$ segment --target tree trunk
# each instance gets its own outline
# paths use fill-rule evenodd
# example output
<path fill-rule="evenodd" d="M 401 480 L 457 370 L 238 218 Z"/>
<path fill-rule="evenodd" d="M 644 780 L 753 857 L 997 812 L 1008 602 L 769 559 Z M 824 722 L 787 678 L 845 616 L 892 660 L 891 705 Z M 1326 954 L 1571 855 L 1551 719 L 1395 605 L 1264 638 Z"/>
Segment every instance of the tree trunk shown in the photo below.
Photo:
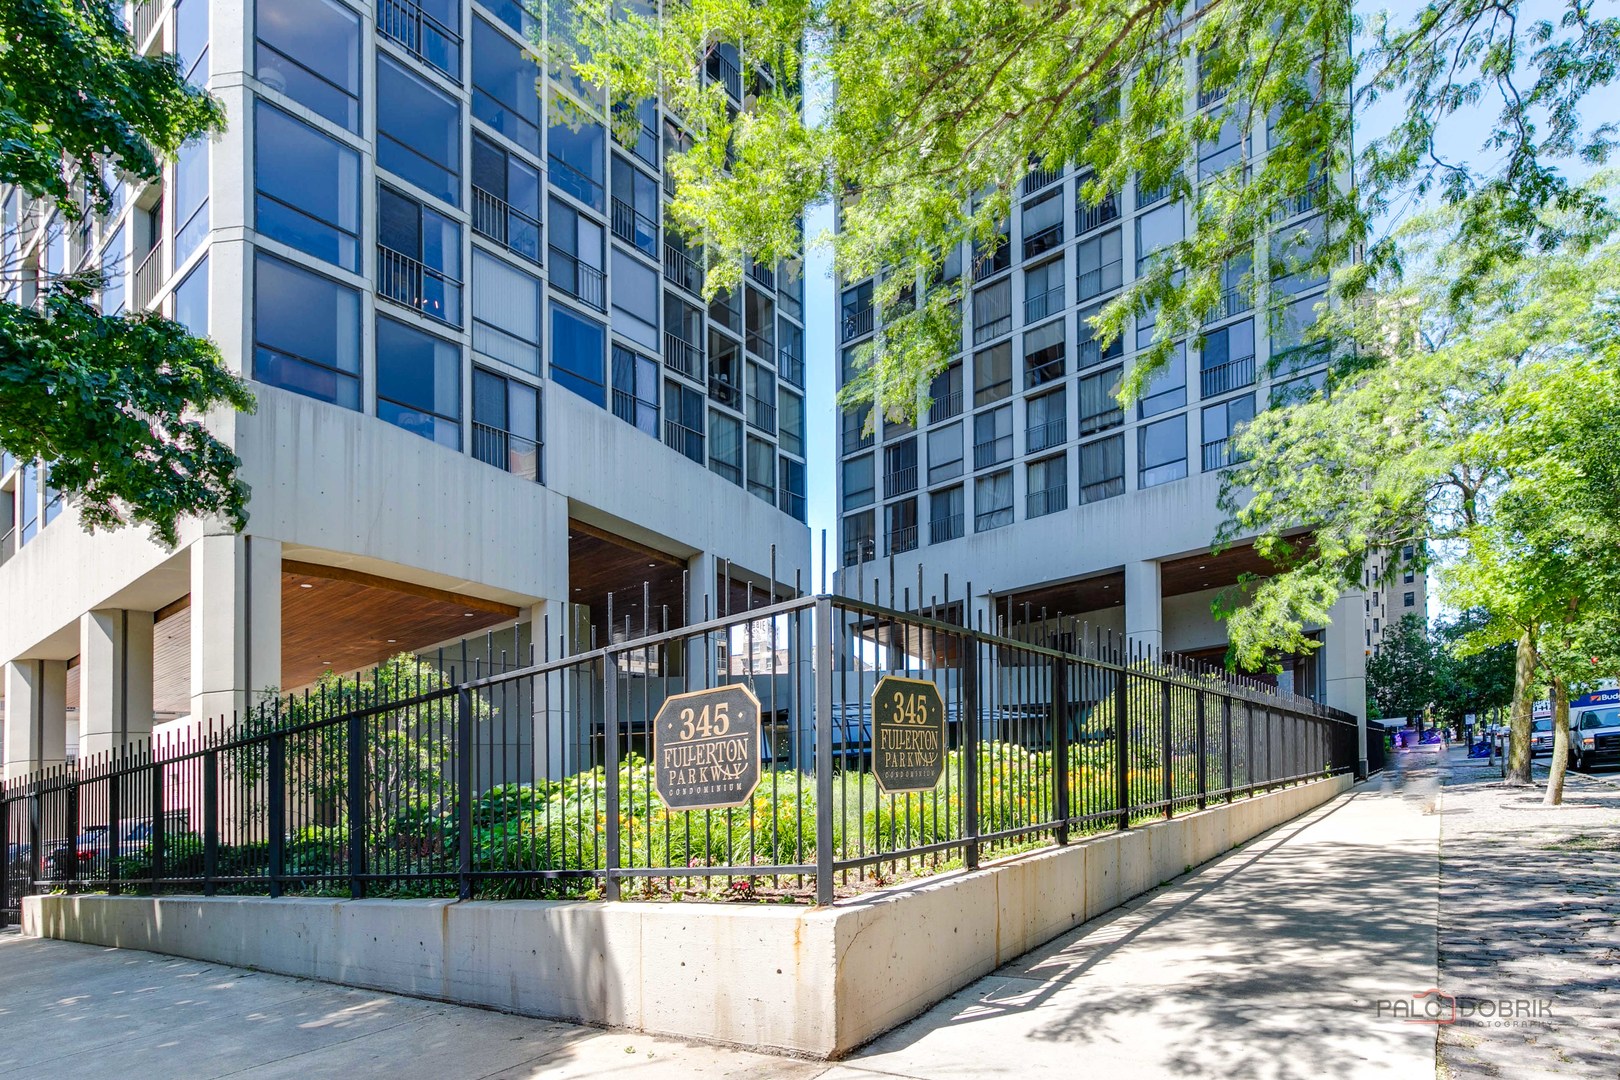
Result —
<path fill-rule="evenodd" d="M 1525 785 L 1531 784 L 1530 753 L 1529 739 L 1532 723 L 1534 698 L 1535 646 L 1533 630 L 1527 628 L 1521 634 L 1516 651 L 1514 695 L 1510 723 L 1510 738 L 1506 766 L 1505 779 L 1508 784 Z"/>
<path fill-rule="evenodd" d="M 1553 675 L 1550 692 L 1552 697 L 1554 740 L 1544 804 L 1550 806 L 1562 804 L 1565 777 L 1570 750 L 1569 705 L 1567 691 L 1561 676 Z"/>

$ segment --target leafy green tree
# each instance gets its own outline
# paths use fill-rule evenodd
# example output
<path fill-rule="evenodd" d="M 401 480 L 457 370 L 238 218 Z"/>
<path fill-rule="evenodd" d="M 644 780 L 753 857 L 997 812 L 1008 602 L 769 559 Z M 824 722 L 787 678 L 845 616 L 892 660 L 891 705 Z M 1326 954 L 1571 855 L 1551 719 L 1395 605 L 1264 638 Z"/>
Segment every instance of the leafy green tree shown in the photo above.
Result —
<path fill-rule="evenodd" d="M 1437 715 L 1445 722 L 1461 725 L 1468 713 L 1480 718 L 1511 703 L 1514 683 L 1514 649 L 1512 643 L 1503 642 L 1475 645 L 1471 637 L 1488 624 L 1489 616 L 1482 611 L 1468 610 L 1438 622 L 1433 632 L 1444 661 L 1440 667 L 1442 681 L 1437 696 Z"/>
<path fill-rule="evenodd" d="M 651 17 L 642 4 L 575 0 L 552 13 L 563 25 L 557 59 L 625 105 L 659 93 L 695 136 L 691 150 L 668 161 L 678 187 L 668 220 L 708 246 L 708 292 L 738 287 L 746 262 L 799 258 L 799 221 L 817 203 L 836 202 L 841 223 L 831 244 L 837 269 L 847 280 L 884 273 L 875 301 L 885 311 L 883 334 L 856 358 L 862 373 L 842 391 L 846 407 L 873 400 L 881 413 L 914 414 L 926 405 L 929 382 L 958 348 L 963 277 L 943 282 L 945 252 L 962 242 L 984 251 L 1007 241 L 1004 225 L 1030 171 L 1074 162 L 1089 170 L 1080 197 L 1093 207 L 1134 185 L 1191 203 L 1191 231 L 1153 255 L 1144 273 L 1092 321 L 1104 344 L 1121 334 L 1133 316 L 1156 310 L 1154 344 L 1126 381 L 1128 398 L 1233 289 L 1264 300 L 1264 283 L 1291 269 L 1326 273 L 1366 245 L 1369 263 L 1341 279 L 1350 296 L 1395 252 L 1368 224 L 1397 201 L 1435 189 L 1455 205 L 1474 273 L 1457 281 L 1460 293 L 1490 267 L 1556 239 L 1541 212 L 1551 205 L 1579 221 L 1602 216 L 1602 202 L 1563 178 L 1560 162 L 1607 155 L 1612 132 L 1580 121 L 1580 102 L 1615 78 L 1620 22 L 1594 17 L 1589 0 L 1455 0 L 1422 8 L 1408 26 L 1356 18 L 1346 0 L 1247 0 L 1190 6 L 1168 0 L 688 0 Z M 1499 100 L 1483 171 L 1438 155 L 1435 134 L 1456 112 Z M 1403 122 L 1350 157 L 1352 125 L 1368 105 L 1391 94 L 1405 99 Z M 1325 230 L 1275 232 L 1273 221 L 1308 198 L 1324 208 Z M 1351 192 L 1322 181 L 1348 174 L 1354 163 L 1358 186 Z M 805 83 L 834 90 L 803 109 Z M 742 93 L 740 109 L 727 99 L 728 77 Z M 732 45 L 746 61 L 727 73 Z M 1189 116 L 1192 95 L 1211 107 Z M 770 68 L 774 80 L 755 78 L 755 64 Z M 910 293 L 919 280 L 928 284 L 918 304 Z"/>
<path fill-rule="evenodd" d="M 89 528 L 146 522 L 161 541 L 173 543 L 181 516 L 221 514 L 239 527 L 245 520 L 246 487 L 237 476 L 238 458 L 204 426 L 204 416 L 213 407 L 249 408 L 253 402 L 244 385 L 224 367 L 216 347 L 155 314 L 103 315 L 92 302 L 98 274 L 38 280 L 43 299 L 36 309 L 0 300 L 0 446 L 20 458 L 47 461 L 53 486 L 70 493 Z M 101 165 L 107 161 L 135 180 L 154 181 L 181 145 L 223 126 L 223 110 L 206 92 L 186 84 L 173 56 L 149 57 L 136 53 L 114 0 L 31 0 L 0 3 L 0 184 L 15 184 L 31 198 L 56 207 L 61 223 L 110 210 L 110 195 Z"/>
<path fill-rule="evenodd" d="M 1422 619 L 1415 615 L 1407 615 L 1386 631 L 1379 652 L 1367 661 L 1366 670 L 1369 699 L 1382 717 L 1416 717 L 1421 728 L 1423 714 L 1438 703 L 1443 676 L 1443 658 L 1436 648 Z"/>

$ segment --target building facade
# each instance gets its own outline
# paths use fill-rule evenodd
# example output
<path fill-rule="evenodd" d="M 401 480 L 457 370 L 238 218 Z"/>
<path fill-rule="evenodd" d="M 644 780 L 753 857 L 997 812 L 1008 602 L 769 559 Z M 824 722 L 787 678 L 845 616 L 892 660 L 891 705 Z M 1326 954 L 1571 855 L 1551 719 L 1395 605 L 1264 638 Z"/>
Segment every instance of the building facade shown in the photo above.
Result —
<path fill-rule="evenodd" d="M 1368 657 L 1378 655 L 1387 634 L 1405 617 L 1414 616 L 1427 626 L 1428 592 L 1427 573 L 1417 561 L 1418 548 L 1408 543 L 1397 548 L 1382 549 L 1370 556 L 1364 578 L 1364 639 Z"/>
<path fill-rule="evenodd" d="M 868 593 L 879 578 L 920 593 L 924 605 L 971 588 L 970 611 L 952 611 L 952 618 L 1038 623 L 1041 613 L 1080 618 L 1090 631 L 1217 662 L 1227 641 L 1210 603 L 1244 574 L 1265 571 L 1250 545 L 1212 554 L 1221 471 L 1233 462 L 1232 433 L 1260 410 L 1279 407 L 1322 386 L 1327 356 L 1304 340 L 1328 281 L 1308 272 L 1285 272 L 1267 283 L 1267 294 L 1284 308 L 1278 329 L 1239 286 L 1254 264 L 1247 256 L 1227 267 L 1227 293 L 1198 338 L 1177 342 L 1172 360 L 1128 410 L 1116 398 L 1122 378 L 1155 333 L 1151 315 L 1104 349 L 1086 321 L 1191 227 L 1188 205 L 1133 184 L 1093 207 L 1078 197 L 1084 173 L 1035 169 L 1025 178 L 998 248 L 950 252 L 944 279 L 967 277 L 959 351 L 932 384 L 931 407 L 915 426 L 883 422 L 867 434 L 865 414 L 844 416 L 839 448 L 840 591 Z M 1360 715 L 1364 713 L 1363 597 L 1356 592 L 1341 599 L 1321 649 L 1307 657 L 1287 658 L 1279 680 L 1288 688 Z M 859 346 L 882 328 L 884 313 L 873 308 L 873 280 L 840 284 L 841 381 L 853 376 Z M 1219 138 L 1201 148 L 1191 176 L 1195 184 L 1265 153 L 1229 121 Z M 1308 241 L 1324 228 L 1317 188 L 1295 201 L 1275 228 Z M 1220 109 L 1221 98 L 1188 84 L 1188 108 Z"/>
<path fill-rule="evenodd" d="M 532 43 L 552 33 L 538 0 L 147 0 L 128 12 L 138 49 L 177 54 L 189 77 L 224 103 L 226 130 L 186 147 L 158 184 L 136 185 L 105 164 L 115 209 L 70 226 L 49 206 L 6 191 L 5 295 L 30 304 L 53 275 L 98 263 L 107 275 L 102 310 L 157 310 L 212 338 L 258 398 L 255 413 L 213 417 L 213 428 L 238 451 L 252 494 L 246 531 L 193 521 L 171 551 L 134 529 L 91 536 L 78 526 L 72 501 L 50 487 L 48 463 L 5 461 L 0 479 L 0 658 L 5 661 L 7 775 L 137 741 L 158 720 L 228 716 L 262 693 L 480 632 L 491 654 L 587 645 L 591 636 L 703 617 L 730 587 L 777 595 L 807 574 L 802 283 L 798 270 L 754 265 L 743 288 L 708 305 L 701 300 L 701 249 L 662 227 L 671 184 L 661 164 L 689 138 L 656 101 L 643 102 L 622 142 L 599 94 L 567 69 L 544 72 Z M 740 102 L 744 80 L 770 77 L 721 47 L 706 68 Z"/>

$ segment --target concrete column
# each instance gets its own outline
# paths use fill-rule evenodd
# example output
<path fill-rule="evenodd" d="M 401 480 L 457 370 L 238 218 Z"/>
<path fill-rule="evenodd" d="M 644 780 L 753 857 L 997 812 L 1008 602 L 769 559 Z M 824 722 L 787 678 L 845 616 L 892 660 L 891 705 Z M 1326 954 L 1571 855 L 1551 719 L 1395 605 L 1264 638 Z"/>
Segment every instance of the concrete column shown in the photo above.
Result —
<path fill-rule="evenodd" d="M 6 683 L 4 755 L 4 775 L 7 781 L 44 768 L 62 765 L 66 760 L 66 661 L 23 659 L 6 663 Z"/>
<path fill-rule="evenodd" d="M 80 618 L 79 709 L 79 757 L 86 759 L 149 740 L 153 723 L 153 612 L 114 609 L 89 611 Z"/>
<path fill-rule="evenodd" d="M 716 617 L 723 608 L 723 600 L 718 597 L 716 583 L 719 571 L 718 561 L 712 553 L 703 552 L 691 557 L 687 564 L 688 599 L 687 624 L 692 624 Z"/>
<path fill-rule="evenodd" d="M 536 776 L 558 780 L 573 770 L 570 766 L 577 758 L 577 747 L 570 745 L 570 679 L 565 671 L 553 671 L 535 679 L 532 692 L 533 766 Z M 544 601 L 531 606 L 528 611 L 534 629 L 536 662 L 542 663 L 558 659 L 566 652 L 576 651 L 570 645 L 569 605 L 561 599 Z"/>
<path fill-rule="evenodd" d="M 1343 593 L 1332 609 L 1331 620 L 1324 633 L 1324 697 L 1326 704 L 1356 716 L 1358 729 L 1358 775 L 1365 776 L 1367 768 L 1366 674 L 1366 647 L 1362 631 L 1365 624 L 1362 591 L 1356 590 Z"/>
<path fill-rule="evenodd" d="M 191 715 L 193 722 L 232 717 L 265 697 L 268 690 L 281 688 L 281 553 L 279 541 L 257 536 L 207 535 L 191 546 Z"/>
<path fill-rule="evenodd" d="M 1158 653 L 1163 646 L 1163 613 L 1160 565 L 1157 561 L 1145 560 L 1125 564 L 1125 633 L 1128 644 L 1136 648 L 1146 648 Z"/>

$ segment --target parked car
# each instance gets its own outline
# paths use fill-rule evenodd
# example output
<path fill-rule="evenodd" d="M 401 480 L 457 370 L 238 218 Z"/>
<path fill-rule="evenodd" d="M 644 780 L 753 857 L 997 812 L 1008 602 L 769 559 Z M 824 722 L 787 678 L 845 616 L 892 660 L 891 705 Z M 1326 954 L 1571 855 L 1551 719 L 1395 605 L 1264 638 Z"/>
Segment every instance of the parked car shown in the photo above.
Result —
<path fill-rule="evenodd" d="M 1554 723 L 1551 718 L 1535 719 L 1532 724 L 1531 739 L 1531 749 L 1532 757 L 1552 753 L 1554 744 Z"/>
<path fill-rule="evenodd" d="M 1620 706 L 1581 710 L 1572 721 L 1572 764 L 1577 770 L 1588 771 L 1599 765 L 1620 764 Z"/>
<path fill-rule="evenodd" d="M 73 878 L 82 881 L 105 879 L 110 872 L 112 843 L 107 825 L 93 825 L 85 828 L 71 845 L 62 841 L 46 850 L 43 880 L 61 881 Z M 149 822 L 136 822 L 127 826 L 119 846 L 120 856 L 132 856 L 152 840 L 152 830 Z"/>

